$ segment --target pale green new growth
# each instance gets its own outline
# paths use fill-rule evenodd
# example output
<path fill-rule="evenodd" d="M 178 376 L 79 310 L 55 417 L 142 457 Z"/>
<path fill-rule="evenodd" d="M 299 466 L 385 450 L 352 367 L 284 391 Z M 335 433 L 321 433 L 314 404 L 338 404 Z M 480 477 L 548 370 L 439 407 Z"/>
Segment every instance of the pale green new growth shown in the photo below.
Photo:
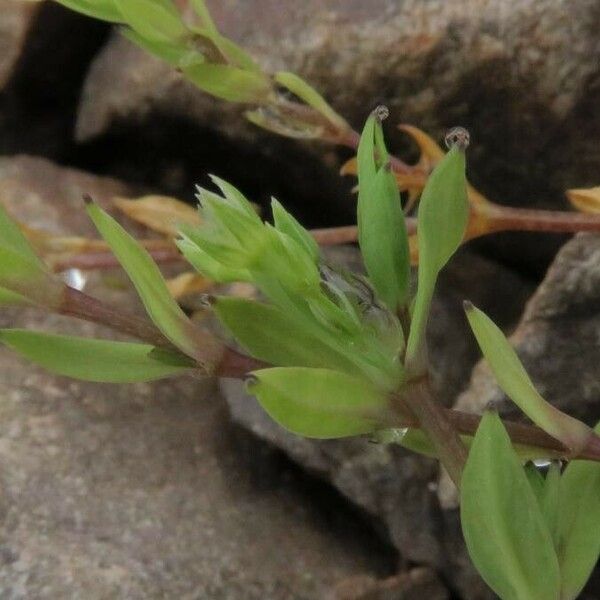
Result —
<path fill-rule="evenodd" d="M 165 336 L 169 340 L 186 354 L 201 361 L 206 349 L 195 327 L 172 297 L 156 264 L 145 249 L 112 218 L 97 205 L 92 203 L 87 206 L 88 213 L 101 235 L 109 245 L 133 283 L 151 319 Z"/>
<path fill-rule="evenodd" d="M 0 329 L 0 341 L 13 350 L 33 362 L 54 373 L 77 379 L 99 382 L 126 383 L 154 380 L 182 373 L 194 366 L 193 362 L 180 355 L 145 344 L 90 339 L 17 329 Z"/>
<path fill-rule="evenodd" d="M 428 179 L 419 203 L 417 231 L 419 260 L 418 277 L 418 287 L 414 305 L 411 328 L 407 346 L 406 364 L 409 371 L 416 376 L 421 375 L 425 368 L 425 330 L 438 274 L 458 248 L 463 238 L 468 219 L 468 207 L 464 151 L 455 144 L 436 167 Z"/>
<path fill-rule="evenodd" d="M 265 410 L 273 419 L 292 432 L 306 437 L 321 438 L 334 438 L 351 436 L 374 431 L 389 419 L 387 396 L 364 379 L 330 370 L 296 367 L 266 369 L 255 372 L 247 387 L 249 392 L 255 395 Z"/>
<path fill-rule="evenodd" d="M 563 413 L 547 402 L 537 391 L 514 350 L 501 331 L 484 313 L 469 303 L 465 303 L 467 318 L 483 354 L 489 364 L 500 387 L 531 420 L 551 435 L 576 452 L 580 451 L 586 444 L 592 435 L 592 430 L 585 424 Z"/>

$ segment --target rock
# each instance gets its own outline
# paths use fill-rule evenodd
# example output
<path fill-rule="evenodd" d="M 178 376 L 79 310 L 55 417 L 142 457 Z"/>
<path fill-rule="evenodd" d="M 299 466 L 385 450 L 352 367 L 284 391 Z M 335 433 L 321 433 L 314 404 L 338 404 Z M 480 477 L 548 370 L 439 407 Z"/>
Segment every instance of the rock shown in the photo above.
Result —
<path fill-rule="evenodd" d="M 600 334 L 600 316 L 598 309 L 600 298 L 600 236 L 593 234 L 579 234 L 562 248 L 537 291 L 528 303 L 522 319 L 510 338 L 537 388 L 546 399 L 562 410 L 593 425 L 600 419 L 600 368 L 598 358 L 598 338 Z M 481 412 L 488 401 L 497 401 L 503 413 L 511 417 L 518 417 L 520 413 L 498 388 L 486 364 L 482 362 L 475 368 L 469 387 L 457 400 L 456 407 L 473 412 Z"/>
<path fill-rule="evenodd" d="M 267 70 L 294 70 L 316 86 L 353 125 L 359 127 L 372 107 L 382 101 L 390 106 L 393 120 L 414 123 L 440 139 L 446 127 L 459 123 L 471 129 L 470 175 L 474 183 L 498 202 L 522 206 L 565 207 L 564 189 L 598 184 L 600 121 L 593 111 L 600 97 L 600 49 L 595 32 L 600 24 L 600 9 L 596 0 L 575 0 L 567 4 L 546 0 L 514 0 L 501 4 L 471 0 L 412 2 L 377 0 L 368 3 L 312 0 L 308 2 L 261 0 L 223 3 L 213 0 L 209 5 L 221 30 L 247 48 Z M 80 103 L 77 127 L 78 140 L 88 140 L 123 122 L 144 122 L 151 115 L 174 115 L 224 133 L 238 141 L 251 140 L 261 149 L 266 135 L 250 127 L 240 116 L 241 109 L 210 98 L 183 81 L 174 71 L 115 35 L 91 67 Z M 482 245 L 521 269 L 542 272 L 561 242 L 559 237 L 502 236 Z M 399 149 L 400 134 L 388 127 L 393 147 Z M 305 168 L 305 179 L 313 188 L 314 178 Z M 294 159 L 285 167 L 292 171 Z"/>
<path fill-rule="evenodd" d="M 125 386 L 85 383 L 52 376 L 0 348 L 0 596 L 14 600 L 68 598 L 208 598 L 216 600 L 307 600 L 326 597 L 335 583 L 357 573 L 388 575 L 391 552 L 368 536 L 360 518 L 340 502 L 329 509 L 338 516 L 330 518 L 313 503 L 316 485 L 231 424 L 226 407 L 212 381 L 182 378 Z M 20 157 L 0 160 L 0 197 L 21 217 L 52 230 L 86 233 L 90 227 L 79 210 L 83 190 L 102 200 L 127 189 L 123 183 L 59 167 L 39 158 Z M 0 310 L 0 327 L 21 326 L 95 337 L 110 337 L 99 327 L 33 311 Z M 127 288 L 110 292 L 115 305 L 130 308 L 134 300 Z"/>
<path fill-rule="evenodd" d="M 92 56 L 103 42 L 108 28 L 105 24 L 84 17 L 66 9 L 54 1 L 6 0 L 0 2 L 0 154 L 34 153 L 58 160 L 72 160 L 72 156 L 80 157 L 73 150 L 72 132 L 75 110 L 83 77 Z"/>
<path fill-rule="evenodd" d="M 0 91 L 10 78 L 22 53 L 26 36 L 39 8 L 35 3 L 13 1 L 4 3 L 0 8 Z"/>
<path fill-rule="evenodd" d="M 433 572 L 422 568 L 418 568 L 383 580 L 377 580 L 371 577 L 363 576 L 356 576 L 339 583 L 336 587 L 332 600 L 420 600 L 424 598 L 428 600 L 445 600 L 449 598 L 448 592 L 441 584 Z"/>
<path fill-rule="evenodd" d="M 339 440 L 309 440 L 291 435 L 270 420 L 254 399 L 243 392 L 243 387 L 238 381 L 224 380 L 222 386 L 234 420 L 257 436 L 280 448 L 304 468 L 329 482 L 345 496 L 372 517 L 376 525 L 389 538 L 405 560 L 411 563 L 424 564 L 443 572 L 450 583 L 465 582 L 471 573 L 465 553 L 459 528 L 453 527 L 441 510 L 436 492 L 437 463 L 409 452 L 400 447 L 372 444 L 362 438 Z M 463 251 L 451 263 L 440 284 L 428 333 L 434 385 L 441 399 L 450 406 L 467 381 L 478 352 L 462 311 L 462 301 L 466 296 L 489 311 L 506 327 L 518 318 L 520 306 L 530 291 L 528 284 L 504 268 Z M 329 260 L 354 269 L 359 268 L 357 250 L 337 248 L 328 254 Z M 486 598 L 482 582 L 470 579 L 461 589 L 469 600 Z M 455 556 L 465 561 L 463 565 L 456 565 Z M 447 556 L 450 546 L 455 557 Z"/>
<path fill-rule="evenodd" d="M 0 200 L 2 204 L 14 218 L 34 228 L 38 228 L 54 234 L 73 235 L 98 235 L 84 209 L 83 196 L 87 194 L 106 209 L 110 207 L 111 199 L 115 196 L 129 196 L 134 192 L 134 188 L 113 178 L 93 176 L 76 169 L 65 168 L 43 158 L 23 155 L 14 157 L 0 157 Z"/>

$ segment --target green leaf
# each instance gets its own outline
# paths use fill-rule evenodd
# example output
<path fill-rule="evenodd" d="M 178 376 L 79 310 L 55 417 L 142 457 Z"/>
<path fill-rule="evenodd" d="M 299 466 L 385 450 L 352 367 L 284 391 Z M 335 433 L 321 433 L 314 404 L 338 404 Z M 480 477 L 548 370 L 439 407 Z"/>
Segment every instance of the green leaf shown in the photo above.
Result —
<path fill-rule="evenodd" d="M 2 292 L 3 301 L 22 303 L 18 297 L 23 297 L 25 302 L 54 309 L 60 305 L 65 285 L 46 271 L 38 260 L 34 261 L 15 250 L 0 245 L 0 288 Z"/>
<path fill-rule="evenodd" d="M 102 20 L 118 23 L 124 21 L 121 13 L 116 6 L 114 0 L 56 0 L 57 2 L 70 9 L 91 17 Z"/>
<path fill-rule="evenodd" d="M 160 58 L 172 65 L 179 68 L 182 64 L 188 66 L 198 63 L 203 63 L 205 59 L 202 54 L 195 50 L 191 50 L 180 43 L 167 42 L 159 40 L 147 38 L 134 30 L 129 28 L 123 28 L 122 33 L 123 36 L 147 52 Z"/>
<path fill-rule="evenodd" d="M 291 72 L 281 71 L 275 74 L 274 78 L 276 82 L 283 86 L 321 114 L 334 125 L 341 129 L 347 129 L 348 125 L 342 117 L 336 113 L 333 109 L 319 93 L 303 79 L 297 75 Z"/>
<path fill-rule="evenodd" d="M 42 269 L 46 269 L 44 264 L 35 252 L 20 228 L 17 224 L 8 214 L 0 203 L 0 246 L 8 249 L 22 256 Z"/>
<path fill-rule="evenodd" d="M 593 432 L 587 425 L 560 411 L 543 399 L 537 391 L 514 350 L 502 332 L 487 315 L 470 303 L 465 303 L 466 316 L 482 352 L 488 363 L 500 387 L 513 402 L 539 427 L 574 451 L 578 451 L 585 446 Z"/>
<path fill-rule="evenodd" d="M 379 168 L 376 161 L 386 159 L 387 155 L 383 141 L 380 123 L 374 114 L 368 119 L 362 134 L 358 150 L 358 165 L 359 187 L 358 212 L 359 242 L 367 273 L 378 295 L 391 311 L 406 303 L 410 276 L 410 260 L 407 233 L 398 188 L 394 177 L 386 162 Z"/>
<path fill-rule="evenodd" d="M 281 310 L 277 307 L 241 298 L 227 297 L 218 297 L 212 306 L 218 318 L 240 344 L 251 356 L 277 366 L 326 367 L 356 373 L 356 366 L 320 340 L 309 334 L 304 326 L 296 321 L 292 315 Z"/>
<path fill-rule="evenodd" d="M 20 306 L 29 305 L 33 303 L 23 296 L 17 293 L 11 291 L 5 288 L 0 288 L 0 306 Z"/>
<path fill-rule="evenodd" d="M 312 235 L 305 229 L 301 225 L 291 214 L 287 212 L 279 202 L 273 197 L 271 203 L 272 212 L 276 229 L 294 239 L 311 257 L 316 262 L 319 257 L 319 247 Z"/>
<path fill-rule="evenodd" d="M 142 36 L 147 39 L 166 42 L 173 41 L 185 37 L 189 32 L 183 23 L 177 10 L 170 0 L 113 0 L 122 15 L 123 20 Z"/>
<path fill-rule="evenodd" d="M 486 582 L 503 600 L 558 600 L 560 587 L 559 565 L 550 534 L 538 502 L 507 434 L 497 414 L 485 413 L 471 447 L 461 482 L 461 517 L 463 532 L 469 553 L 475 566 Z"/>
<path fill-rule="evenodd" d="M 438 164 L 429 177 L 419 202 L 417 234 L 419 259 L 418 278 L 418 287 L 415 300 L 411 328 L 407 345 L 407 356 L 406 361 L 414 375 L 419 375 L 424 368 L 425 332 L 432 299 L 438 274 L 458 248 L 464 236 L 468 220 L 468 211 L 467 188 L 465 173 L 465 154 L 456 144 Z"/>
<path fill-rule="evenodd" d="M 2 329 L 0 333 L 0 341 L 20 355 L 54 373 L 86 381 L 122 383 L 149 381 L 181 373 L 193 367 L 193 362 L 186 357 L 150 345 L 75 337 L 18 329 Z"/>
<path fill-rule="evenodd" d="M 258 75 L 263 73 L 262 69 L 250 55 L 238 45 L 231 40 L 223 36 L 217 32 L 213 32 L 207 29 L 194 27 L 192 29 L 196 36 L 197 45 L 206 44 L 206 53 L 210 63 L 216 64 L 220 64 L 224 63 Z M 216 51 L 221 57 L 214 56 Z"/>
<path fill-rule="evenodd" d="M 206 6 L 204 0 L 191 0 L 190 3 L 200 20 L 201 26 L 213 34 L 218 34 L 218 31 L 211 16 L 209 11 Z"/>
<path fill-rule="evenodd" d="M 362 379 L 327 369 L 315 369 L 299 367 L 293 368 L 281 367 L 257 371 L 253 373 L 255 379 L 248 384 L 248 392 L 255 395 L 267 413 L 282 426 L 295 434 L 319 439 L 346 437 L 371 432 L 379 428 L 389 417 L 387 396 Z"/>
<path fill-rule="evenodd" d="M 565 470 L 560 482 L 558 557 L 562 575 L 561 600 L 571 600 L 577 598 L 590 576 L 600 556 L 600 463 L 588 461 L 576 460 L 570 463 Z M 596 428 L 596 432 L 600 433 L 600 423 Z"/>
<path fill-rule="evenodd" d="M 170 294 L 159 269 L 146 250 L 111 217 L 96 204 L 92 203 L 87 205 L 87 211 L 94 224 L 115 255 L 133 283 L 152 321 L 171 342 L 191 357 L 198 357 L 203 343 L 191 322 Z"/>
<path fill-rule="evenodd" d="M 203 250 L 188 236 L 180 234 L 183 238 L 176 240 L 176 244 L 186 260 L 200 273 L 207 278 L 220 283 L 238 282 L 251 281 L 250 273 L 245 269 L 232 268 L 224 265 L 213 258 Z"/>
<path fill-rule="evenodd" d="M 543 500 L 544 492 L 545 481 L 544 477 L 540 472 L 538 468 L 532 462 L 528 462 L 524 467 L 524 471 L 530 484 L 533 491 L 541 506 Z"/>
<path fill-rule="evenodd" d="M 561 469 L 559 461 L 553 461 L 550 465 L 544 481 L 544 486 L 540 504 L 543 515 L 551 535 L 555 548 L 557 548 L 558 538 L 558 528 L 559 508 Z"/>
<path fill-rule="evenodd" d="M 181 68 L 186 77 L 199 88 L 212 95 L 231 102 L 252 103 L 264 103 L 271 90 L 269 80 L 262 74 L 227 65 L 203 63 Z"/>

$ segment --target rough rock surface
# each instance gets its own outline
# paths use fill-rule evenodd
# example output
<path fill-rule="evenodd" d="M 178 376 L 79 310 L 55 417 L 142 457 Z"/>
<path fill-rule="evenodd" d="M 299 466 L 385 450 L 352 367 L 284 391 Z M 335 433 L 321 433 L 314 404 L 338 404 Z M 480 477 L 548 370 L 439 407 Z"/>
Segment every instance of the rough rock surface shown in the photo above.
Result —
<path fill-rule="evenodd" d="M 445 600 L 449 598 L 448 592 L 430 570 L 418 568 L 409 572 L 378 581 L 371 577 L 357 576 L 344 581 L 337 585 L 332 600 L 421 600 L 425 598 L 429 600 Z"/>
<path fill-rule="evenodd" d="M 327 597 L 335 583 L 357 574 L 390 575 L 393 554 L 369 535 L 359 516 L 344 509 L 342 501 L 328 512 L 314 507 L 313 499 L 320 491 L 287 463 L 230 424 L 227 408 L 212 382 L 186 378 L 126 386 L 84 383 L 50 375 L 0 348 L 0 597 L 12 600 L 70 598 L 208 598 L 216 600 L 308 600 Z M 102 200 L 126 188 L 121 183 L 58 167 L 44 160 L 23 157 L 0 160 L 0 197 L 21 219 L 47 225 L 50 230 L 86 233 L 90 226 L 79 215 L 83 190 Z M 22 326 L 99 337 L 111 336 L 98 327 L 36 312 L 4 309 L 0 313 L 0 327 Z M 130 309 L 133 297 L 125 290 L 111 292 L 111 298 Z"/>
<path fill-rule="evenodd" d="M 303 439 L 290 434 L 270 420 L 254 399 L 246 395 L 239 381 L 227 380 L 221 383 L 234 420 L 258 436 L 281 448 L 294 460 L 310 471 L 330 482 L 346 497 L 370 514 L 407 561 L 430 565 L 445 572 L 446 577 L 471 600 L 489 597 L 481 581 L 474 576 L 465 554 L 461 536 L 453 515 L 448 516 L 442 513 L 436 491 L 437 463 L 406 451 L 400 447 L 371 444 L 366 439 L 328 440 L 324 441 Z M 478 354 L 462 310 L 462 300 L 467 297 L 486 310 L 492 310 L 496 319 L 505 327 L 516 321 L 529 290 L 528 285 L 509 271 L 484 259 L 462 252 L 451 264 L 441 280 L 428 333 L 434 385 L 441 399 L 450 406 L 465 383 Z M 351 268 L 357 268 L 358 258 L 356 249 L 335 249 L 327 258 Z"/>
<path fill-rule="evenodd" d="M 537 387 L 544 397 L 562 410 L 593 425 L 600 420 L 600 364 L 599 357 L 600 320 L 600 236 L 593 234 L 579 234 L 564 246 L 557 256 L 545 279 L 529 302 L 522 318 L 511 339 L 519 355 Z M 498 388 L 486 364 L 482 361 L 474 370 L 470 386 L 458 399 L 456 407 L 479 413 L 489 401 L 496 401 L 506 415 L 517 416 L 519 412 Z"/>
<path fill-rule="evenodd" d="M 33 3 L 13 1 L 3 3 L 0 12 L 0 91 L 4 87 L 6 83 L 10 78 L 17 63 L 22 53 L 27 32 L 36 14 L 38 7 Z"/>
<path fill-rule="evenodd" d="M 317 87 L 352 124 L 359 126 L 372 106 L 383 101 L 390 106 L 394 120 L 410 121 L 438 137 L 448 127 L 459 123 L 471 129 L 470 176 L 482 190 L 501 203 L 551 207 L 565 206 L 564 189 L 598 183 L 600 119 L 593 114 L 600 95 L 600 45 L 595 34 L 600 24 L 600 6 L 596 0 L 574 0 L 565 4 L 551 0 L 512 0 L 500 3 L 487 0 L 453 0 L 415 1 L 375 0 L 367 2 L 333 0 L 304 2 L 264 0 L 208 2 L 221 29 L 252 52 L 268 70 L 285 69 L 296 71 Z M 182 116 L 203 126 L 223 131 L 238 139 L 260 140 L 265 138 L 241 120 L 239 107 L 228 106 L 197 91 L 166 66 L 115 36 L 93 64 L 82 96 L 77 127 L 78 139 L 88 139 L 109 129 L 112 123 L 139 121 L 150 113 Z M 549 260 L 559 241 L 555 236 L 527 245 L 527 255 L 523 253 L 524 236 L 503 236 L 493 247 L 522 268 L 535 267 Z"/>

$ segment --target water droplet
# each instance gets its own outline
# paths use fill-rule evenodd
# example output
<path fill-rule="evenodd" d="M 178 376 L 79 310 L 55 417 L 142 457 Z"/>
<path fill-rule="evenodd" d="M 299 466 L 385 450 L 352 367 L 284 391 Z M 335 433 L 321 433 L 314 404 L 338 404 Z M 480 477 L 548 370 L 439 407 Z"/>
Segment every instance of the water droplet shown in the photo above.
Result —
<path fill-rule="evenodd" d="M 386 119 L 389 115 L 389 110 L 387 106 L 383 105 L 379 105 L 374 109 L 373 113 L 376 118 L 381 122 Z"/>
<path fill-rule="evenodd" d="M 79 269 L 73 268 L 65 271 L 62 275 L 63 279 L 68 286 L 82 292 L 87 282 L 87 275 Z"/>
<path fill-rule="evenodd" d="M 450 149 L 455 146 L 458 146 L 459 149 L 463 151 L 469 146 L 470 140 L 470 135 L 468 131 L 462 127 L 458 126 L 450 129 L 446 134 L 445 139 L 445 143 L 448 149 Z"/>
<path fill-rule="evenodd" d="M 532 462 L 535 467 L 539 469 L 544 469 L 548 467 L 552 464 L 552 460 L 550 459 L 545 458 L 541 458 L 539 459 L 534 459 Z"/>

